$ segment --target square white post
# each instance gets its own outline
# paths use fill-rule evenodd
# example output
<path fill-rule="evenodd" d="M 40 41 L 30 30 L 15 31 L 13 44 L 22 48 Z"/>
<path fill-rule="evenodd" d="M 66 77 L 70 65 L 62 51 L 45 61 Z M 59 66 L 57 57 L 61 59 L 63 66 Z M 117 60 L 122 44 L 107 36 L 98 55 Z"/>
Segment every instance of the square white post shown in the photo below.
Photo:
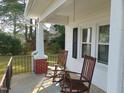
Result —
<path fill-rule="evenodd" d="M 42 66 L 46 65 L 47 66 L 46 60 L 47 62 L 47 57 L 44 53 L 44 31 L 42 23 L 39 22 L 38 25 L 36 33 L 36 52 L 35 50 L 32 54 L 33 58 L 32 63 L 32 71 L 36 73 L 37 74 L 41 74 L 43 72 L 45 71 L 41 71 L 43 70 L 42 67 Z"/>
<path fill-rule="evenodd" d="M 107 93 L 124 93 L 123 89 L 123 85 L 124 75 L 123 76 L 124 68 L 124 0 L 111 0 L 111 10 L 110 31 L 110 42 L 109 53 L 109 57 L 108 74 L 108 80 Z"/>

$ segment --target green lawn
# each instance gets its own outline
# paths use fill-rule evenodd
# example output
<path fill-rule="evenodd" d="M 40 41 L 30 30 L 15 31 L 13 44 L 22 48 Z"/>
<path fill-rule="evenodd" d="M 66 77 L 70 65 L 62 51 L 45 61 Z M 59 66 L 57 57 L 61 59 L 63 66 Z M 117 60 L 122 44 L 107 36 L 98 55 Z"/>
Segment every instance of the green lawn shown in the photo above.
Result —
<path fill-rule="evenodd" d="M 8 63 L 11 56 L 0 56 L 0 80 L 1 78 L 4 73 Z"/>

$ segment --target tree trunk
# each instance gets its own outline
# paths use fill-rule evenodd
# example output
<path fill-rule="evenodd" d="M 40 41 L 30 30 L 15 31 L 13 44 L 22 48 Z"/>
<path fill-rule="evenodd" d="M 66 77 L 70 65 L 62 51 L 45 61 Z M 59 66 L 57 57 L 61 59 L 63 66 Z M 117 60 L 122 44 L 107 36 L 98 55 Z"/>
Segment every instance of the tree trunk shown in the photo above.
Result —
<path fill-rule="evenodd" d="M 26 23 L 25 25 L 25 37 L 26 43 L 28 40 L 28 28 Z"/>
<path fill-rule="evenodd" d="M 29 39 L 32 40 L 33 38 L 33 36 L 32 31 L 33 31 L 32 27 L 33 23 L 31 18 L 30 21 L 30 25 L 31 23 L 29 30 L 30 31 L 29 35 Z"/>
<path fill-rule="evenodd" d="M 16 35 L 16 24 L 17 26 L 16 21 L 16 12 L 14 15 L 13 24 L 14 24 L 13 27 L 14 25 L 13 34 L 15 38 Z"/>

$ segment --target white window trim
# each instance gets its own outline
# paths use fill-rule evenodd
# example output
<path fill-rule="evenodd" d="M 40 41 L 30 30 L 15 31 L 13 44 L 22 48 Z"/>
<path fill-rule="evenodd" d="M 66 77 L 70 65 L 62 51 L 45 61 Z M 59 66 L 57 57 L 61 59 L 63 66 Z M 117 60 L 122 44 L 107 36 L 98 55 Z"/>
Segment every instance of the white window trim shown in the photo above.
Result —
<path fill-rule="evenodd" d="M 98 58 L 98 46 L 101 45 L 108 45 L 109 47 L 109 43 L 103 43 L 99 42 L 99 28 L 100 26 L 109 25 L 109 23 L 105 23 L 107 24 L 100 24 L 96 26 L 97 30 L 96 31 L 96 59 L 99 59 Z M 107 64 L 99 63 L 98 60 L 97 60 L 97 64 L 101 66 L 108 67 L 108 65 Z"/>
<path fill-rule="evenodd" d="M 94 44 L 92 40 L 92 36 L 91 37 L 91 42 L 83 42 L 82 39 L 82 33 L 83 29 L 86 29 L 91 28 L 92 33 L 93 33 L 93 26 L 87 26 L 85 27 L 81 26 L 80 29 L 79 33 L 80 31 L 80 46 L 79 44 L 80 48 L 79 52 L 80 50 L 79 55 L 79 56 L 81 59 L 85 59 L 82 57 L 82 44 L 90 44 L 91 46 L 91 57 L 92 55 L 92 44 Z M 94 34 L 90 34 L 92 35 Z"/>
<path fill-rule="evenodd" d="M 109 45 L 109 43 L 102 43 L 98 42 L 99 38 L 98 40 L 99 36 L 99 26 L 106 25 L 110 24 L 107 22 L 104 23 L 104 22 L 100 24 L 95 24 L 88 26 L 82 26 L 78 27 L 79 29 L 79 37 L 81 37 L 77 40 L 79 40 L 78 49 L 79 47 L 78 52 L 78 57 L 79 59 L 83 59 L 82 56 L 82 47 L 81 49 L 83 43 L 84 44 L 91 44 L 91 52 L 91 56 L 93 56 L 97 58 L 98 58 L 98 46 L 99 44 L 104 45 Z M 92 38 L 90 43 L 88 42 L 82 42 L 82 29 L 86 29 L 84 28 L 92 28 Z M 97 62 L 97 66 L 99 67 L 108 68 L 108 65 L 106 64 L 101 63 Z M 96 48 L 92 47 L 92 46 L 93 44 L 95 47 Z M 93 41 L 93 37 L 95 37 L 95 38 Z M 94 50 L 93 52 L 92 54 L 92 50 Z M 96 34 L 93 34 L 94 33 Z"/>

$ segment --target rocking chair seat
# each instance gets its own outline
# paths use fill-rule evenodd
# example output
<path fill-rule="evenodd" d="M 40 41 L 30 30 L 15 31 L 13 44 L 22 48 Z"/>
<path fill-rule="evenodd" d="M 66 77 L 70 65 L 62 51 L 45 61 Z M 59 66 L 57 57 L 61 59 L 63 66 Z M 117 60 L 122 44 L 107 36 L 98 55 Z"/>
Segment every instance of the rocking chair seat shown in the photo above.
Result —
<path fill-rule="evenodd" d="M 84 92 L 88 90 L 89 89 L 88 86 L 85 85 L 84 82 L 79 81 L 81 80 L 72 80 L 69 84 L 67 81 L 67 87 L 68 85 L 70 88 L 70 85 L 73 90 L 79 90 Z M 72 90 L 72 92 L 73 92 L 73 91 Z"/>
<path fill-rule="evenodd" d="M 75 78 L 77 75 L 75 75 L 75 77 L 74 77 L 74 75 L 70 76 L 70 74 L 72 74 L 72 73 L 69 73 L 69 75 L 67 77 L 65 77 L 65 84 L 67 87 L 66 89 L 68 90 L 68 86 L 70 88 L 71 87 L 73 90 L 72 90 L 72 93 L 77 93 L 77 91 L 74 90 L 78 90 L 84 92 L 87 91 L 90 88 L 86 85 L 88 81 L 84 79 L 81 80 L 80 79 L 75 79 Z M 73 76 L 73 77 L 72 76 Z M 74 77 L 74 78 L 73 77 Z"/>

